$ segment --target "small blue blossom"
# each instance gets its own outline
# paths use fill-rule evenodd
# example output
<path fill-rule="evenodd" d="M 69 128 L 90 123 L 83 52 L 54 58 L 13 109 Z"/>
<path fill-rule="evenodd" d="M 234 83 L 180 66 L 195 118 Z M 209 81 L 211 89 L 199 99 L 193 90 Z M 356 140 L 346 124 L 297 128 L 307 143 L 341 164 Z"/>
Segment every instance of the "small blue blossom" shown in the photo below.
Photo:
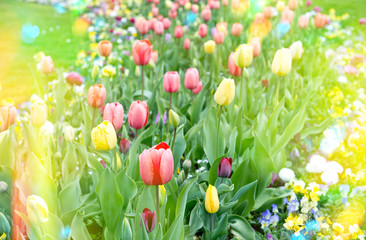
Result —
<path fill-rule="evenodd" d="M 305 226 L 305 228 L 309 231 L 320 231 L 320 226 L 319 222 L 315 220 L 312 220 L 308 222 Z"/>
<path fill-rule="evenodd" d="M 278 208 L 276 204 L 272 204 L 272 212 L 274 213 L 278 213 Z"/>

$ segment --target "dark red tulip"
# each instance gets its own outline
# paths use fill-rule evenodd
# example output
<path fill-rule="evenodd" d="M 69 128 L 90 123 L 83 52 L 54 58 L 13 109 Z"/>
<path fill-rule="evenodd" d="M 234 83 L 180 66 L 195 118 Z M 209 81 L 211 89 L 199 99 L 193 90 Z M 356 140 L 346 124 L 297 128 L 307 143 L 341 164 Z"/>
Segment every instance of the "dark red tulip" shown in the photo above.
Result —
<path fill-rule="evenodd" d="M 151 210 L 147 208 L 146 207 L 143 211 L 142 216 L 143 222 L 147 232 L 149 233 L 153 231 L 156 225 L 156 216 L 155 211 L 151 212 Z M 140 220 L 140 224 L 141 226 L 141 222 Z"/>
<path fill-rule="evenodd" d="M 125 154 L 126 153 L 127 153 L 130 147 L 130 141 L 127 139 L 122 138 L 120 142 L 120 151 Z"/>
<path fill-rule="evenodd" d="M 218 169 L 218 177 L 226 178 L 230 178 L 231 174 L 232 166 L 232 158 L 228 158 L 224 157 L 226 158 L 222 158 L 219 164 Z"/>

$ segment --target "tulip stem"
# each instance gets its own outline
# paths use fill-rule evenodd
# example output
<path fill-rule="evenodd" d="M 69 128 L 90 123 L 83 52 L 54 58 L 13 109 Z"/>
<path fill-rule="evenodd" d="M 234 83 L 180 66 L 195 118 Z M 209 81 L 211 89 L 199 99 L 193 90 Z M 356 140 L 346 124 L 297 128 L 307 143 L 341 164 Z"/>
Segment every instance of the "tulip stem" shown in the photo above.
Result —
<path fill-rule="evenodd" d="M 137 139 L 138 135 L 138 129 L 135 129 L 135 139 Z"/>
<path fill-rule="evenodd" d="M 191 92 L 191 96 L 192 106 L 194 101 L 193 89 Z"/>
<path fill-rule="evenodd" d="M 210 215 L 210 221 L 211 219 L 210 224 L 210 240 L 211 238 L 211 232 L 213 231 L 214 219 L 214 215 L 212 212 Z"/>
<path fill-rule="evenodd" d="M 218 120 L 217 131 L 216 147 L 216 157 L 219 157 L 219 136 L 220 128 L 220 124 L 222 109 L 222 105 L 220 105 L 219 108 Z"/>
<path fill-rule="evenodd" d="M 159 185 L 154 186 L 156 187 L 156 203 L 157 215 L 158 223 L 160 223 L 160 211 L 159 196 Z"/>
<path fill-rule="evenodd" d="M 144 98 L 144 67 L 145 66 L 141 65 L 141 82 L 142 86 L 141 91 L 141 99 L 143 102 Z"/>
<path fill-rule="evenodd" d="M 176 135 L 176 128 L 174 128 L 174 132 L 172 144 L 171 150 L 173 153 L 175 143 Z"/>
<path fill-rule="evenodd" d="M 117 165 L 118 167 L 117 160 L 118 162 L 117 155 L 117 147 L 114 148 L 114 153 L 115 155 L 113 159 L 114 163 L 112 164 L 114 165 L 113 168 L 115 174 L 117 174 L 118 170 L 117 167 L 118 169 Z"/>
<path fill-rule="evenodd" d="M 97 108 L 93 108 L 93 113 L 91 125 L 91 131 L 93 128 L 95 119 L 96 109 Z"/>
<path fill-rule="evenodd" d="M 275 108 L 278 104 L 278 98 L 279 94 L 280 84 L 281 77 L 278 77 L 278 82 L 276 88 L 275 103 Z"/>
<path fill-rule="evenodd" d="M 170 93 L 169 102 L 169 112 L 171 109 L 172 97 L 172 93 Z"/>

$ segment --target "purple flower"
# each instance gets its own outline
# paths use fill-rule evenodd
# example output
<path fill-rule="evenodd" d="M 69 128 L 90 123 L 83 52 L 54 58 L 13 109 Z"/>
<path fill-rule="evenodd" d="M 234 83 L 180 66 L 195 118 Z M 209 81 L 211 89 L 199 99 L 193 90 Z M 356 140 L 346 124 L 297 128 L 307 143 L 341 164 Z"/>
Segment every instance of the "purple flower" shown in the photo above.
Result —
<path fill-rule="evenodd" d="M 266 219 L 269 220 L 271 216 L 271 213 L 267 208 L 266 211 L 261 214 L 262 215 L 262 219 Z"/>
<path fill-rule="evenodd" d="M 309 0 L 306 2 L 306 6 L 308 6 L 312 5 L 312 1 L 310 0 Z"/>
<path fill-rule="evenodd" d="M 267 233 L 266 238 L 268 240 L 274 240 L 274 239 L 270 233 Z"/>
<path fill-rule="evenodd" d="M 319 6 L 315 6 L 314 9 L 315 12 L 321 12 L 322 10 Z"/>
<path fill-rule="evenodd" d="M 222 158 L 219 164 L 217 171 L 218 177 L 226 178 L 230 178 L 231 174 L 232 166 L 232 158 L 228 158 L 224 157 L 226 158 Z"/>
<path fill-rule="evenodd" d="M 296 212 L 299 208 L 299 203 L 297 199 L 296 199 L 292 201 L 288 204 L 288 209 L 289 213 Z"/>
<path fill-rule="evenodd" d="M 163 117 L 163 124 L 165 125 L 167 121 L 167 111 L 165 111 Z"/>
<path fill-rule="evenodd" d="M 274 213 L 278 213 L 278 208 L 276 204 L 272 204 L 272 212 Z"/>
<path fill-rule="evenodd" d="M 159 112 L 156 116 L 155 120 L 155 124 L 158 124 L 160 120 L 160 117 Z"/>
<path fill-rule="evenodd" d="M 293 160 L 295 160 L 299 158 L 300 156 L 299 150 L 296 148 L 295 148 L 291 151 L 290 155 L 290 159 Z"/>
<path fill-rule="evenodd" d="M 211 35 L 214 36 L 214 34 L 215 34 L 217 30 L 215 26 L 214 28 L 211 29 Z"/>
<path fill-rule="evenodd" d="M 276 215 L 272 215 L 269 220 L 270 224 L 274 225 L 273 226 L 277 225 L 277 224 L 279 220 L 279 216 L 275 214 Z"/>
<path fill-rule="evenodd" d="M 171 36 L 171 34 L 167 33 L 166 32 L 165 38 L 165 42 L 168 42 L 170 40 Z"/>

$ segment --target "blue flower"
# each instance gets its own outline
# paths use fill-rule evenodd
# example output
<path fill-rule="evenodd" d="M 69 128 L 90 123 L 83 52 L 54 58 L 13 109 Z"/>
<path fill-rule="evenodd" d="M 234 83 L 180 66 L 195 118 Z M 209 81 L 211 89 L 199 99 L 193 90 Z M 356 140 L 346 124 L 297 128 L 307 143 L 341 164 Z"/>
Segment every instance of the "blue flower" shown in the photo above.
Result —
<path fill-rule="evenodd" d="M 197 17 L 195 13 L 191 12 L 190 11 L 187 15 L 185 21 L 184 19 L 184 24 L 187 25 L 192 25 L 195 21 Z"/>
<path fill-rule="evenodd" d="M 350 186 L 348 184 L 344 184 L 339 186 L 339 190 L 343 196 L 348 194 L 350 190 Z"/>
<path fill-rule="evenodd" d="M 278 208 L 276 204 L 272 204 L 272 212 L 274 213 L 278 213 Z"/>
<path fill-rule="evenodd" d="M 274 225 L 273 226 L 277 225 L 277 224 L 279 220 L 279 216 L 277 215 L 272 215 L 269 220 L 270 224 Z"/>
<path fill-rule="evenodd" d="M 292 234 L 291 239 L 292 240 L 306 240 L 305 236 L 301 233 L 297 232 L 299 233 L 296 233 Z"/>
<path fill-rule="evenodd" d="M 280 35 L 280 37 L 284 36 L 290 29 L 291 26 L 290 25 L 288 22 L 280 22 L 277 26 L 277 30 Z"/>
<path fill-rule="evenodd" d="M 319 222 L 315 220 L 312 220 L 308 222 L 305 226 L 305 228 L 309 231 L 320 231 L 320 226 Z"/>
<path fill-rule="evenodd" d="M 289 213 L 296 212 L 299 208 L 299 201 L 296 199 L 292 201 L 288 204 L 288 209 Z"/>
<path fill-rule="evenodd" d="M 262 218 L 269 219 L 270 219 L 271 215 L 271 213 L 267 208 L 266 211 L 262 213 Z"/>

